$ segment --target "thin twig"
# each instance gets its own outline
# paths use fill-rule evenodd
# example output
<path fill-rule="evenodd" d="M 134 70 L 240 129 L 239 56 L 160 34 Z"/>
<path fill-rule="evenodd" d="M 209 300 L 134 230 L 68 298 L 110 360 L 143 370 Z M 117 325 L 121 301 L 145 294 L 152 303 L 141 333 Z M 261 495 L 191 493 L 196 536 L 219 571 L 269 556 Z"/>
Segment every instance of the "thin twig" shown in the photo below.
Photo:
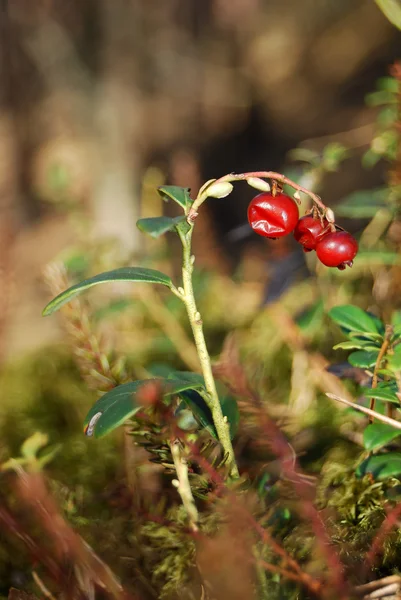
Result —
<path fill-rule="evenodd" d="M 176 438 L 170 445 L 172 455 L 178 479 L 172 482 L 176 488 L 181 498 L 183 504 L 188 516 L 191 528 L 194 532 L 198 532 L 198 524 L 199 516 L 190 485 L 188 474 L 188 466 L 186 458 L 182 455 L 181 442 Z"/>
<path fill-rule="evenodd" d="M 401 430 L 401 423 L 389 417 L 382 415 L 377 412 L 370 409 L 349 401 L 336 395 L 330 393 L 326 393 L 326 396 L 337 401 L 347 405 L 348 406 L 366 414 L 381 421 L 394 427 Z"/>
<path fill-rule="evenodd" d="M 302 584 L 315 594 L 321 590 L 322 585 L 319 581 L 313 580 L 308 574 L 301 572 L 300 575 L 266 562 L 260 559 L 257 563 L 261 566 L 266 570 L 283 576 L 298 583 Z"/>
<path fill-rule="evenodd" d="M 354 592 L 359 596 L 363 596 L 365 598 L 372 598 L 374 597 L 379 598 L 385 596 L 370 596 L 366 595 L 381 589 L 382 592 L 386 591 L 386 597 L 390 590 L 388 586 L 394 586 L 394 592 L 398 592 L 401 587 L 401 577 L 398 575 L 392 575 L 383 578 L 379 580 L 372 581 L 365 584 L 360 585 L 354 588 Z"/>
<path fill-rule="evenodd" d="M 381 364 L 385 356 L 389 346 L 391 337 L 393 333 L 394 329 L 392 325 L 386 325 L 384 339 L 377 358 L 374 369 L 371 388 L 373 389 L 377 388 L 378 382 L 378 372 L 381 367 Z M 370 403 L 370 410 L 374 411 L 375 402 L 375 398 L 371 398 Z M 372 423 L 374 418 L 370 417 L 369 422 Z"/>
<path fill-rule="evenodd" d="M 48 598 L 51 600 L 56 600 L 39 576 L 35 571 L 32 571 L 32 577 L 38 587 L 46 598 Z"/>

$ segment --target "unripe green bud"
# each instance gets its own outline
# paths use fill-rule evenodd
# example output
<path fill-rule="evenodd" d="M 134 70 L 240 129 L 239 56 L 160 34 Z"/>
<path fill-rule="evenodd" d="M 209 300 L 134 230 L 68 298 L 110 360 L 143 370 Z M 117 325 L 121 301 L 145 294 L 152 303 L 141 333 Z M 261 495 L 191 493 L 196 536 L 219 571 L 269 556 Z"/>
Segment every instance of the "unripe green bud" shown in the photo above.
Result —
<path fill-rule="evenodd" d="M 233 185 L 228 182 L 217 182 L 212 184 L 207 188 L 206 192 L 208 197 L 223 198 L 227 196 L 231 193 L 233 189 Z"/>
<path fill-rule="evenodd" d="M 266 181 L 260 178 L 255 177 L 251 177 L 247 179 L 247 183 L 252 187 L 258 190 L 265 192 L 270 192 L 271 188 L 269 183 Z"/>

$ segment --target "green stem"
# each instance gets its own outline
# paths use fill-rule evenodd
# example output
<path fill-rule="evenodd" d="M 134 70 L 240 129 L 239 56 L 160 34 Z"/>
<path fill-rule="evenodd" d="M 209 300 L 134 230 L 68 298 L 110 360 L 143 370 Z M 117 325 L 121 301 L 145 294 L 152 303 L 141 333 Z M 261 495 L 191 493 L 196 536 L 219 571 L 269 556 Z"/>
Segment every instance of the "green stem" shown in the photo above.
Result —
<path fill-rule="evenodd" d="M 210 358 L 204 336 L 201 316 L 197 308 L 193 288 L 192 277 L 194 257 L 191 256 L 191 243 L 193 224 L 190 229 L 187 234 L 179 233 L 183 246 L 183 266 L 182 270 L 184 295 L 182 295 L 182 299 L 185 305 L 192 330 L 198 354 L 205 383 L 207 394 L 205 398 L 211 411 L 215 427 L 220 441 L 226 454 L 229 456 L 230 474 L 234 479 L 239 476 L 230 435 L 230 427 L 228 421 L 223 415 L 212 370 Z"/>

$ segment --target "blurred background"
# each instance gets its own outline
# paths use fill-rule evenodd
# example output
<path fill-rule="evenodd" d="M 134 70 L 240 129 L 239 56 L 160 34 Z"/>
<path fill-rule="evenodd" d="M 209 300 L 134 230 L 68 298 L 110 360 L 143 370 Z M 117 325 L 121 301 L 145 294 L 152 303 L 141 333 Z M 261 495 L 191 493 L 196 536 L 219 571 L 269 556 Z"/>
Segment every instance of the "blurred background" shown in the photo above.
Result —
<path fill-rule="evenodd" d="M 325 453 L 340 439 L 336 413 L 324 396 L 326 390 L 353 399 L 342 380 L 327 372 L 328 361 L 345 361 L 345 353 L 332 353 L 332 345 L 342 339 L 326 313 L 335 304 L 354 302 L 386 319 L 393 309 L 400 308 L 401 277 L 400 266 L 401 230 L 394 216 L 400 207 L 399 94 L 400 71 L 392 67 L 401 54 L 401 33 L 384 16 L 374 0 L 87 0 L 0 0 L 0 462 L 20 455 L 20 445 L 37 431 L 45 435 L 38 448 L 50 442 L 49 472 L 55 497 L 70 522 L 122 577 L 133 578 L 131 564 L 119 561 L 119 556 L 134 556 L 126 525 L 126 489 L 132 491 L 130 455 L 120 435 L 95 442 L 82 435 L 82 420 L 98 394 L 124 380 L 147 377 L 167 363 L 181 370 L 200 370 L 185 313 L 176 297 L 139 286 L 119 285 L 96 289 L 59 315 L 44 319 L 40 313 L 53 295 L 84 277 L 127 264 L 157 267 L 179 280 L 181 250 L 172 233 L 158 241 L 147 239 L 135 226 L 136 219 L 164 214 L 176 216 L 175 206 L 161 202 L 155 188 L 170 183 L 191 188 L 193 198 L 204 181 L 232 172 L 271 170 L 282 172 L 317 193 L 336 211 L 337 222 L 359 238 L 361 250 L 352 270 L 340 272 L 317 265 L 314 256 L 303 254 L 291 239 L 273 242 L 252 236 L 246 218 L 247 205 L 256 191 L 239 182 L 228 199 L 211 199 L 203 205 L 194 231 L 195 287 L 211 353 L 217 358 L 230 331 L 236 331 L 249 375 L 292 436 L 304 436 L 297 447 L 309 468 L 319 471 Z M 30 564 L 0 533 L 0 595 L 31 583 Z M 146 497 L 154 498 L 157 486 L 148 472 L 139 478 Z M 166 581 L 153 581 L 153 593 L 148 591 L 152 562 L 140 583 L 153 599 Z"/>
<path fill-rule="evenodd" d="M 126 255 L 143 254 L 144 245 L 134 223 L 138 216 L 152 216 L 160 210 L 153 188 L 164 182 L 190 187 L 195 194 L 203 181 L 234 171 L 264 169 L 290 172 L 288 152 L 299 145 L 319 154 L 330 141 L 353 148 L 353 155 L 343 166 L 340 176 L 328 172 L 318 187 L 327 204 L 333 206 L 349 192 L 382 183 L 386 173 L 382 164 L 367 172 L 359 162 L 374 136 L 377 108 L 366 106 L 364 99 L 398 56 L 400 35 L 371 0 L 305 2 L 265 0 L 152 0 L 80 0 L 56 1 L 3 0 L 1 6 L 2 58 L 0 164 L 1 255 L 5 303 L 8 297 L 9 311 L 1 342 L 12 354 L 45 342 L 54 332 L 55 323 L 40 318 L 40 310 L 48 296 L 39 283 L 43 266 L 77 238 L 69 214 L 80 212 L 89 222 L 90 236 L 118 239 Z M 259 264 L 287 254 L 288 248 L 269 246 L 249 235 L 245 211 L 253 190 L 239 184 L 229 201 L 213 201 L 203 208 L 195 239 L 198 265 L 232 274 L 246 255 L 249 278 L 258 280 L 265 271 Z"/>

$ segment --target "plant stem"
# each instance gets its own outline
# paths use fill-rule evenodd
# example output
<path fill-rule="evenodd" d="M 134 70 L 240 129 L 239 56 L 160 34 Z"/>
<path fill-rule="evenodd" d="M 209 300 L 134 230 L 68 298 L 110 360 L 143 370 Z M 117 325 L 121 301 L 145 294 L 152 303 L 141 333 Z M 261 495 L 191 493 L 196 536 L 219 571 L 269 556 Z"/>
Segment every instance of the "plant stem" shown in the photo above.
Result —
<path fill-rule="evenodd" d="M 401 430 L 401 423 L 391 418 L 381 414 L 375 411 L 357 404 L 349 401 L 334 394 L 330 393 L 326 393 L 326 396 L 330 398 L 340 402 L 371 417 L 383 422 L 397 429 Z"/>
<path fill-rule="evenodd" d="M 378 386 L 378 372 L 381 367 L 381 364 L 387 352 L 390 342 L 391 337 L 393 332 L 393 327 L 390 325 L 386 325 L 385 334 L 383 342 L 375 364 L 371 388 L 374 389 Z M 370 410 L 374 411 L 375 402 L 375 398 L 371 398 L 370 403 Z M 369 421 L 371 423 L 373 422 L 373 418 L 374 417 L 370 416 Z"/>
<path fill-rule="evenodd" d="M 173 485 L 176 487 L 188 516 L 192 530 L 196 533 L 198 530 L 198 525 L 197 525 L 199 517 L 195 502 L 192 493 L 188 477 L 188 467 L 186 459 L 182 454 L 180 441 L 177 439 L 170 443 L 171 451 L 177 475 L 177 480 L 173 480 Z"/>
<path fill-rule="evenodd" d="M 230 475 L 234 478 L 239 476 L 230 435 L 230 429 L 229 424 L 223 415 L 212 370 L 210 358 L 204 336 L 201 316 L 197 308 L 194 295 L 192 279 L 193 265 L 193 258 L 191 255 L 191 242 L 193 227 L 193 223 L 186 234 L 179 232 L 180 237 L 183 245 L 183 265 L 182 270 L 184 295 L 182 295 L 182 299 L 186 307 L 198 354 L 207 393 L 206 401 L 211 411 L 215 427 L 220 441 L 226 454 L 228 454 L 230 467 Z"/>
<path fill-rule="evenodd" d="M 212 185 L 219 183 L 226 182 L 245 181 L 249 178 L 260 178 L 276 180 L 281 183 L 290 185 L 294 189 L 308 195 L 317 206 L 322 210 L 324 215 L 328 210 L 327 208 L 323 203 L 318 195 L 308 190 L 281 174 L 271 171 L 259 171 L 240 174 L 230 173 L 214 181 Z M 198 208 L 208 197 L 207 193 L 208 187 L 206 187 L 193 203 L 188 215 L 188 222 L 192 222 L 196 217 Z"/>

